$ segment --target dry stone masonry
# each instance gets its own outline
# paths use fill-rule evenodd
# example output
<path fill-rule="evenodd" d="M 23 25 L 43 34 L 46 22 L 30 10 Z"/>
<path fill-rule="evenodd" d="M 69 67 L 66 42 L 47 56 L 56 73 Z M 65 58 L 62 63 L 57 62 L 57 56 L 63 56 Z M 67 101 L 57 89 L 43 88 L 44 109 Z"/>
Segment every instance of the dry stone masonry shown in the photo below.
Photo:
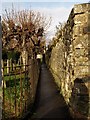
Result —
<path fill-rule="evenodd" d="M 66 102 L 69 106 L 70 110 L 73 115 L 73 117 L 81 117 L 90 119 L 90 3 L 84 4 L 86 3 L 82 4 L 76 4 L 72 10 L 70 14 L 66 24 L 63 29 L 62 32 L 61 36 L 58 38 L 58 42 L 56 44 L 52 49 L 51 52 L 47 52 L 46 56 L 48 67 L 49 65 L 50 70 L 51 70 L 57 84 L 61 89 L 61 93 L 62 93 Z"/>

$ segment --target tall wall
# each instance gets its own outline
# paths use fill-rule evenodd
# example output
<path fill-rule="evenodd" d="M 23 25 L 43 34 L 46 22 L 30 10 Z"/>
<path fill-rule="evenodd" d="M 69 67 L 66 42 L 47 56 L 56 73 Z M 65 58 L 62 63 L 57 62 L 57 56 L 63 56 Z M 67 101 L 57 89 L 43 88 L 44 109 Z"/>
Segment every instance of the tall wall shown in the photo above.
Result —
<path fill-rule="evenodd" d="M 66 102 L 69 106 L 71 113 L 76 116 L 80 117 L 84 117 L 89 118 L 90 116 L 90 106 L 89 102 L 90 96 L 90 85 L 89 81 L 90 77 L 90 3 L 86 3 L 88 4 L 79 4 L 75 5 L 70 14 L 66 24 L 62 31 L 62 35 L 58 38 L 58 42 L 56 44 L 52 49 L 51 53 L 48 52 L 47 53 L 49 53 L 49 59 L 48 56 L 48 54 L 45 54 L 49 61 L 47 61 L 48 64 L 57 84 L 61 89 L 61 93 L 62 93 Z"/>

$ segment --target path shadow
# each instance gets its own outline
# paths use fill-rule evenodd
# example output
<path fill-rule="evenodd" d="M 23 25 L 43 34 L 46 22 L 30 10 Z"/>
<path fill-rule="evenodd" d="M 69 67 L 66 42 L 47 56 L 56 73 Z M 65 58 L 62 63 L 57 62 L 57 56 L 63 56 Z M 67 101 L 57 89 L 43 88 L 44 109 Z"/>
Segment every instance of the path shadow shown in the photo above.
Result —
<path fill-rule="evenodd" d="M 32 110 L 32 114 L 28 114 L 27 118 L 26 118 L 27 120 L 42 119 L 46 119 L 50 118 L 51 119 L 55 119 L 57 118 L 63 120 L 72 120 L 72 119 L 70 115 L 68 107 L 62 95 L 61 93 L 60 95 L 60 91 L 57 86 L 51 73 L 46 66 L 46 64 L 42 64 L 41 69 L 41 73 L 40 78 L 39 80 L 37 89 L 35 102 Z"/>

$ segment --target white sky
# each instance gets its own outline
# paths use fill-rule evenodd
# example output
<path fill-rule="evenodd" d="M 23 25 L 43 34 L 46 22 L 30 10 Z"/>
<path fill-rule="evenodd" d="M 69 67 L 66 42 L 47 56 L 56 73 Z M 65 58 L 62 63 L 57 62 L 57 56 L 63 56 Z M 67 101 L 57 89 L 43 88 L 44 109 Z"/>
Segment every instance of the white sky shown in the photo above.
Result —
<path fill-rule="evenodd" d="M 71 10 L 74 6 L 74 4 L 85 3 L 89 2 L 89 0 L 78 0 L 80 1 L 76 0 L 43 0 L 43 3 L 41 0 L 35 1 L 37 0 L 0 0 L 0 4 L 1 2 L 0 6 L 1 10 L 0 11 L 0 15 L 2 14 L 5 9 L 5 8 L 10 9 L 12 5 L 12 3 L 13 3 L 16 9 L 30 9 L 30 5 L 32 9 L 35 10 L 40 11 L 40 12 L 45 14 L 48 17 L 52 17 L 52 22 L 51 26 L 48 31 L 49 31 L 48 36 L 50 39 L 54 34 L 56 32 L 53 32 L 57 29 L 55 29 L 59 22 L 62 22 L 67 21 L 69 15 Z"/>
<path fill-rule="evenodd" d="M 20 2 L 79 2 L 83 3 L 84 2 L 89 2 L 86 0 L 78 0 L 80 1 L 76 0 L 0 0 L 2 2 L 17 2 L 15 1 Z"/>

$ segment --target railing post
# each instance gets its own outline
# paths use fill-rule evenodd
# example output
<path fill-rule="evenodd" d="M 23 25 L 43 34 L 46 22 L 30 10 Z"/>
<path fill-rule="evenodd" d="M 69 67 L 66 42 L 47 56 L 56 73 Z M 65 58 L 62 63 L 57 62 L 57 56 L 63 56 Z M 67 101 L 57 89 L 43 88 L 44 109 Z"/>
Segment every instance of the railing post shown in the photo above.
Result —
<path fill-rule="evenodd" d="M 2 84 L 3 92 L 3 96 L 2 109 L 3 107 L 2 112 L 2 119 L 5 119 L 5 114 L 4 109 L 5 111 L 5 96 L 4 85 L 5 87 L 4 83 L 5 85 L 4 78 L 4 63 L 2 59 Z"/>
<path fill-rule="evenodd" d="M 9 70 L 9 59 L 7 59 L 7 75 L 10 71 Z"/>
<path fill-rule="evenodd" d="M 22 69 L 22 64 L 20 64 L 20 113 L 22 116 L 22 91 L 23 93 L 22 88 L 22 72 L 21 69 L 22 71 L 21 67 Z M 20 61 L 20 63 L 21 63 L 21 62 Z"/>
<path fill-rule="evenodd" d="M 15 85 L 15 116 L 17 116 L 17 100 L 16 96 L 17 94 L 16 81 L 16 62 L 14 66 L 15 73 L 15 77 L 14 81 Z"/>

